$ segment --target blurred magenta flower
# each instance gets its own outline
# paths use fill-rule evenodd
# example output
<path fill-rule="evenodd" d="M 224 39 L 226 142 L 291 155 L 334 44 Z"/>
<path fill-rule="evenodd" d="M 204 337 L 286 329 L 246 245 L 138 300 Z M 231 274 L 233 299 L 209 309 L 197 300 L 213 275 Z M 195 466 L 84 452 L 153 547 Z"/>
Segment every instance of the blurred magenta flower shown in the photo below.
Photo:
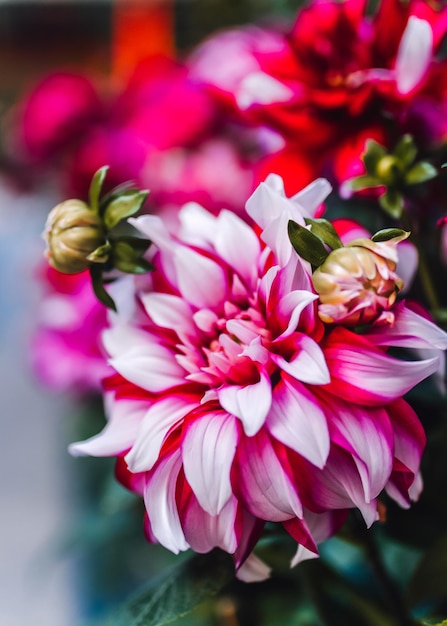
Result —
<path fill-rule="evenodd" d="M 366 16 L 366 0 L 315 0 L 298 12 L 296 22 L 288 36 L 264 35 L 260 45 L 247 34 L 238 47 L 243 49 L 243 62 L 238 66 L 237 55 L 233 55 L 234 73 L 228 71 L 229 60 L 225 61 L 223 77 L 217 70 L 214 77 L 200 56 L 196 62 L 204 77 L 215 89 L 220 87 L 224 100 L 228 102 L 227 90 L 233 87 L 233 99 L 242 119 L 258 126 L 271 128 L 284 138 L 286 155 L 295 153 L 297 159 L 312 161 L 317 172 L 328 170 L 340 181 L 364 171 L 360 158 L 366 138 L 372 138 L 391 148 L 399 136 L 408 133 L 414 134 L 418 146 L 425 146 L 444 140 L 446 133 L 446 61 L 436 59 L 442 39 L 447 30 L 447 9 L 418 0 L 383 0 L 372 17 Z M 292 171 L 288 166 L 288 160 L 280 152 L 268 159 L 268 169 L 286 176 L 286 186 L 292 194 L 296 190 Z M 221 40 L 228 45 L 238 34 L 217 37 L 215 43 L 216 51 Z M 202 58 L 209 49 L 210 42 L 203 49 Z"/>
<path fill-rule="evenodd" d="M 96 88 L 87 77 L 77 74 L 58 72 L 42 79 L 30 92 L 20 106 L 18 133 L 18 148 L 35 161 L 55 160 L 68 149 L 90 128 L 91 124 L 100 118 L 103 114 L 103 106 Z"/>
<path fill-rule="evenodd" d="M 40 269 L 40 280 L 44 293 L 36 313 L 36 329 L 31 345 L 31 363 L 36 374 L 43 383 L 54 390 L 82 393 L 97 392 L 101 389 L 101 380 L 110 373 L 100 341 L 100 334 L 107 324 L 106 308 L 98 301 L 93 293 L 90 276 L 88 271 L 72 275 L 62 274 L 48 265 Z"/>
<path fill-rule="evenodd" d="M 247 211 L 259 230 L 253 229 L 233 213 L 224 210 L 216 217 L 195 203 L 186 205 L 179 213 L 180 230 L 173 234 L 157 215 L 140 217 L 131 222 L 159 248 L 152 261 L 157 265 L 147 284 L 137 279 L 129 298 L 129 281 L 123 285 L 125 310 L 104 334 L 104 344 L 116 373 L 105 382 L 108 423 L 102 434 L 71 446 L 72 453 L 118 457 L 118 476 L 127 486 L 143 495 L 147 512 L 146 529 L 148 537 L 176 553 L 190 548 L 203 553 L 217 546 L 232 554 L 239 567 L 251 551 L 266 521 L 281 523 L 300 546 L 293 562 L 317 554 L 317 543 L 336 532 L 348 508 L 359 507 L 368 526 L 377 519 L 377 498 L 383 490 L 405 508 L 418 496 L 422 485 L 418 467 L 426 438 L 416 415 L 401 396 L 439 368 L 439 357 L 404 362 L 386 354 L 388 346 L 447 348 L 447 334 L 400 303 L 393 308 L 395 324 L 371 325 L 361 334 L 335 324 L 326 326 L 317 315 L 318 297 L 312 286 L 310 266 L 296 255 L 286 234 L 289 218 L 303 225 L 305 216 L 313 216 L 331 188 L 325 179 L 319 179 L 289 200 L 284 194 L 281 179 L 272 175 L 248 200 Z"/>

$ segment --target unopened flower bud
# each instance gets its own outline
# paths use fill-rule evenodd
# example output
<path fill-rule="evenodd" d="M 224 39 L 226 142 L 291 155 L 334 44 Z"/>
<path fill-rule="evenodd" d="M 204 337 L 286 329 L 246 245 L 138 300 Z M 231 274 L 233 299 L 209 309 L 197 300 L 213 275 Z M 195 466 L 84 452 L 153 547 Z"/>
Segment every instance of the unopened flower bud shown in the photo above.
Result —
<path fill-rule="evenodd" d="M 377 242 L 367 239 L 359 239 L 352 242 L 347 246 L 332 251 L 324 262 L 314 273 L 312 278 L 315 289 L 320 296 L 319 315 L 324 323 L 339 323 L 350 326 L 366 324 L 379 320 L 393 322 L 394 316 L 390 310 L 395 302 L 398 292 L 403 288 L 403 280 L 396 274 L 397 254 L 397 243 L 410 235 L 405 232 L 401 237 L 396 237 L 388 241 Z"/>
<path fill-rule="evenodd" d="M 54 207 L 48 216 L 44 237 L 47 243 L 46 255 L 51 265 L 56 269 L 64 273 L 71 274 L 78 273 L 88 268 L 92 260 L 87 257 L 106 243 L 100 217 L 83 202 L 76 199 L 72 199 L 63 202 Z M 106 258 L 98 258 L 94 261 L 104 262 Z"/>
<path fill-rule="evenodd" d="M 389 186 L 398 183 L 403 173 L 402 164 L 396 156 L 389 154 L 385 154 L 378 162 L 376 166 L 376 175 L 385 185 Z"/>

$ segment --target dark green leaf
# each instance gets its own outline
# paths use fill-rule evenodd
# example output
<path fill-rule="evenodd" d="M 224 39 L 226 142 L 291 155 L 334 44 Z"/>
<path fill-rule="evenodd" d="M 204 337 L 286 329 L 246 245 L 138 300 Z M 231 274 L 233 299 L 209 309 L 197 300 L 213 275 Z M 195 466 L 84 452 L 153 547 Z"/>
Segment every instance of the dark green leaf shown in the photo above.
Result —
<path fill-rule="evenodd" d="M 136 274 L 145 273 L 153 269 L 152 263 L 141 257 L 141 251 L 135 248 L 142 245 L 138 243 L 140 240 L 136 238 L 129 237 L 125 238 L 121 238 L 113 242 L 113 264 L 115 268 L 123 272 Z M 144 247 L 146 247 L 146 240 L 145 240 Z M 135 242 L 137 245 L 133 246 Z"/>
<path fill-rule="evenodd" d="M 209 597 L 215 594 L 234 578 L 234 567 L 231 557 L 222 552 L 216 550 L 206 555 L 196 555 L 188 559 L 149 583 L 150 584 L 128 603 L 111 622 L 112 626 L 161 626 L 168 624 L 189 613 L 199 604 Z"/>
<path fill-rule="evenodd" d="M 406 234 L 406 231 L 396 228 L 389 228 L 387 229 L 383 229 L 377 232 L 371 237 L 372 241 L 377 242 L 381 242 L 388 241 L 396 237 L 399 237 Z"/>
<path fill-rule="evenodd" d="M 373 188 L 378 187 L 383 185 L 383 182 L 376 177 L 372 175 L 365 175 L 354 178 L 350 179 L 347 183 L 352 191 L 358 191 L 369 188 Z"/>
<path fill-rule="evenodd" d="M 396 145 L 393 151 L 393 155 L 397 157 L 404 167 L 405 169 L 414 162 L 417 154 L 417 149 L 414 142 L 412 135 L 405 134 L 399 141 Z"/>
<path fill-rule="evenodd" d="M 150 262 L 143 258 L 139 258 L 134 261 L 128 261 L 120 259 L 115 259 L 114 264 L 115 268 L 124 273 L 133 274 L 142 274 L 150 272 L 154 269 Z"/>
<path fill-rule="evenodd" d="M 92 265 L 90 268 L 90 273 L 94 292 L 98 300 L 108 308 L 116 312 L 117 311 L 116 306 L 114 301 L 105 289 L 104 284 L 102 270 L 101 266 L 97 265 Z"/>
<path fill-rule="evenodd" d="M 289 238 L 293 247 L 299 256 L 313 265 L 317 267 L 323 263 L 329 254 L 322 242 L 319 238 L 306 228 L 298 224 L 292 220 L 289 220 L 288 225 L 288 232 Z"/>
<path fill-rule="evenodd" d="M 319 219 L 305 218 L 306 224 L 311 226 L 311 232 L 318 237 L 333 250 L 344 246 L 340 239 L 333 225 L 327 220 L 323 219 Z"/>
<path fill-rule="evenodd" d="M 437 176 L 438 173 L 436 168 L 428 162 L 424 161 L 420 161 L 413 166 L 405 175 L 405 183 L 409 185 L 422 183 L 432 179 Z"/>
<path fill-rule="evenodd" d="M 363 157 L 363 161 L 367 170 L 369 174 L 374 175 L 375 173 L 376 167 L 381 158 L 387 154 L 386 149 L 374 140 L 370 139 L 366 143 L 366 151 Z"/>
<path fill-rule="evenodd" d="M 95 213 L 99 213 L 99 200 L 102 188 L 109 166 L 102 166 L 94 175 L 91 182 L 89 190 L 89 206 Z"/>
<path fill-rule="evenodd" d="M 413 607 L 435 601 L 443 601 L 447 596 L 447 537 L 446 535 L 426 552 L 415 572 L 408 587 L 407 596 L 408 603 Z"/>
<path fill-rule="evenodd" d="M 151 244 L 151 241 L 147 239 L 141 237 L 129 235 L 124 235 L 117 237 L 113 237 L 113 244 L 116 245 L 116 243 L 125 243 L 130 246 L 139 255 L 143 254 L 147 251 Z M 135 228 L 135 233 L 139 233 L 138 232 Z"/>
<path fill-rule="evenodd" d="M 403 198 L 401 193 L 394 189 L 388 188 L 386 192 L 379 198 L 379 203 L 383 210 L 394 219 L 397 219 L 401 217 L 403 210 Z"/>
<path fill-rule="evenodd" d="M 109 242 L 97 248 L 91 253 L 87 256 L 87 260 L 88 260 L 94 263 L 103 263 L 107 261 L 111 250 L 111 246 Z"/>
<path fill-rule="evenodd" d="M 115 198 L 109 203 L 105 209 L 103 218 L 106 229 L 111 230 L 123 220 L 135 215 L 139 212 L 149 192 L 147 191 L 139 191 L 131 190 Z"/>

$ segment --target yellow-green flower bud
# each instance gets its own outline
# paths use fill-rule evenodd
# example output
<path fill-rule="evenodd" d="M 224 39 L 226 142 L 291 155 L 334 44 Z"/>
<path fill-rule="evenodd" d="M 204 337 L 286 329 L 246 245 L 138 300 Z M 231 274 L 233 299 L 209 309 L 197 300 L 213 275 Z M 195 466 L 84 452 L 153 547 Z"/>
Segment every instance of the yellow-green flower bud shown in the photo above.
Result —
<path fill-rule="evenodd" d="M 341 248 L 332 251 L 324 262 L 314 273 L 312 279 L 314 287 L 320 297 L 319 316 L 326 323 L 339 323 L 350 326 L 367 324 L 380 319 L 392 321 L 394 316 L 390 310 L 395 302 L 398 292 L 403 288 L 403 280 L 396 274 L 397 252 L 397 242 L 407 237 L 409 233 L 384 242 L 377 242 L 367 239 L 359 239 Z"/>
<path fill-rule="evenodd" d="M 91 261 L 88 257 L 98 248 L 106 243 L 100 217 L 85 203 L 76 199 L 72 199 L 63 202 L 54 207 L 48 216 L 44 236 L 47 243 L 47 249 L 45 254 L 52 266 L 63 273 L 74 274 L 82 271 L 89 267 Z M 107 260 L 107 256 L 103 258 L 95 258 L 95 262 L 103 262 Z"/>

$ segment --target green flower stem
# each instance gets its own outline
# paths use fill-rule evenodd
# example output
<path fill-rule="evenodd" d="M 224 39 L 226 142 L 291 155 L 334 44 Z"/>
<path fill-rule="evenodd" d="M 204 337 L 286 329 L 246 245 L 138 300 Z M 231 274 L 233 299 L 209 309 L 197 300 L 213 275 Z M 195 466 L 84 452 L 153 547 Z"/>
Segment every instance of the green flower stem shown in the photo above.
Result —
<path fill-rule="evenodd" d="M 426 259 L 419 246 L 418 247 L 419 258 L 418 271 L 419 276 L 427 301 L 432 312 L 437 312 L 440 308 L 440 303 L 438 297 L 428 266 Z"/>
<path fill-rule="evenodd" d="M 418 269 L 417 269 L 419 277 L 428 305 L 432 313 L 434 313 L 440 309 L 440 302 L 437 294 L 423 249 L 413 227 L 411 220 L 407 212 L 404 212 L 401 219 L 402 224 L 404 229 L 412 233 L 411 238 L 412 243 L 416 246 L 418 253 Z"/>

